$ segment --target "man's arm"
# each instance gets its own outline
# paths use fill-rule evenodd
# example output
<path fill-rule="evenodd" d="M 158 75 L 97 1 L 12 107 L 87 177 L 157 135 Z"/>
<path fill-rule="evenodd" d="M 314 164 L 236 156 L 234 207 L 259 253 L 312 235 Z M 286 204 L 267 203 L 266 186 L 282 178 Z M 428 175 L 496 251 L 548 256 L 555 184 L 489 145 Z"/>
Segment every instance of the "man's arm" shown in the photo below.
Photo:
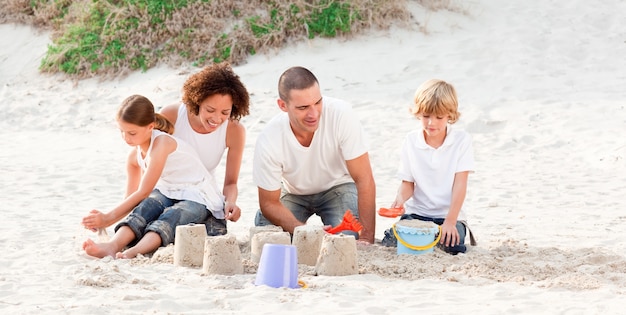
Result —
<path fill-rule="evenodd" d="M 259 203 L 262 215 L 273 224 L 282 227 L 283 230 L 293 234 L 295 227 L 303 225 L 305 224 L 299 221 L 298 221 L 291 211 L 280 202 L 280 198 L 281 190 L 269 191 L 259 187 L 258 189 Z"/>
<path fill-rule="evenodd" d="M 374 243 L 375 225 L 376 224 L 375 219 L 375 201 L 376 189 L 368 153 L 366 153 L 356 158 L 348 161 L 346 161 L 348 170 L 355 183 L 358 196 L 358 205 L 359 219 L 363 227 L 359 240 L 364 240 L 370 243 Z"/>

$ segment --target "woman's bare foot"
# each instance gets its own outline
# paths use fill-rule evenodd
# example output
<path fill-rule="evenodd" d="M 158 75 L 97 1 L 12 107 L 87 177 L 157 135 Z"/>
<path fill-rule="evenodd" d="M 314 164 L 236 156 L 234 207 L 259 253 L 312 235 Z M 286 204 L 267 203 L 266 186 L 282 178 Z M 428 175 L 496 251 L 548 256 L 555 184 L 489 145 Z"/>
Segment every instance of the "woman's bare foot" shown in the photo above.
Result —
<path fill-rule="evenodd" d="M 87 239 L 83 244 L 83 249 L 88 255 L 99 258 L 103 258 L 107 256 L 115 257 L 115 254 L 118 250 L 114 244 L 110 243 L 95 243 L 92 239 Z"/>

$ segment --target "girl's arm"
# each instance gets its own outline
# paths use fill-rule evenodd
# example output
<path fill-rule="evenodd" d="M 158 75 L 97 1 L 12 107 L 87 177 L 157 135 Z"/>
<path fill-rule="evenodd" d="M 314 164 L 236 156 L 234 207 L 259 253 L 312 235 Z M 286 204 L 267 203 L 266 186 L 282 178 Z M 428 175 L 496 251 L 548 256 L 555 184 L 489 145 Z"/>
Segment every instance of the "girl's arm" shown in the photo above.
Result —
<path fill-rule="evenodd" d="M 137 190 L 141 179 L 141 175 L 142 171 L 137 162 L 137 148 L 134 148 L 128 152 L 126 164 L 127 174 L 127 186 L 124 198 L 128 198 L 131 194 Z M 109 213 L 103 213 L 97 209 L 92 209 L 87 216 L 83 217 L 82 224 L 88 229 L 93 230 L 105 228 L 116 222 L 109 217 Z"/>
<path fill-rule="evenodd" d="M 241 214 L 241 210 L 236 203 L 238 195 L 238 181 L 245 143 L 245 127 L 236 120 L 230 120 L 227 127 L 226 145 L 228 149 L 224 182 L 223 192 L 225 199 L 225 218 L 233 222 L 238 220 Z"/>
<path fill-rule="evenodd" d="M 176 141 L 172 138 L 168 136 L 160 136 L 155 138 L 149 158 L 149 163 L 147 169 L 139 181 L 137 189 L 133 191 L 116 207 L 107 213 L 102 215 L 102 222 L 96 226 L 92 226 L 96 228 L 107 227 L 123 218 L 136 206 L 143 200 L 147 198 L 154 188 L 163 170 L 168 155 L 176 149 L 177 145 Z M 137 174 L 137 170 L 133 164 L 138 166 L 136 160 L 129 157 L 128 163 L 129 177 L 129 181 L 128 188 L 132 188 L 131 182 L 135 182 L 135 178 Z"/>
<path fill-rule="evenodd" d="M 453 184 L 451 202 L 449 210 L 443 224 L 441 225 L 443 234 L 441 238 L 441 243 L 447 246 L 459 245 L 460 239 L 457 228 L 456 227 L 457 219 L 466 196 L 467 186 L 469 171 L 456 173 Z"/>
<path fill-rule="evenodd" d="M 138 189 L 139 184 L 141 180 L 142 171 L 137 161 L 137 148 L 134 148 L 129 154 L 127 158 L 126 168 L 127 170 L 127 185 L 126 192 L 124 197 L 126 198 Z"/>

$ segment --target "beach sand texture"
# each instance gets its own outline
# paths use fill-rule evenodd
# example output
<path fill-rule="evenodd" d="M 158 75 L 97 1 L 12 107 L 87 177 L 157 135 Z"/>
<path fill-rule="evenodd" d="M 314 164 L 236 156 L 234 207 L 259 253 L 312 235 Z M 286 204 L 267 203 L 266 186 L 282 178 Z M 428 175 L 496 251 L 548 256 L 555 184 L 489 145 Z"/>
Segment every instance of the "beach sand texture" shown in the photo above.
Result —
<path fill-rule="evenodd" d="M 38 73 L 37 68 L 50 40 L 48 34 L 12 24 L 0 25 L 3 43 L 0 47 L 0 177 L 2 184 L 0 247 L 0 313 L 7 314 L 288 314 L 405 314 L 419 312 L 426 314 L 466 313 L 471 314 L 622 314 L 626 291 L 626 139 L 626 34 L 623 14 L 626 10 L 625 1 L 516 1 L 477 0 L 462 2 L 466 12 L 427 12 L 411 2 L 414 13 L 427 32 L 395 28 L 344 41 L 319 39 L 289 47 L 272 55 L 256 55 L 235 69 L 251 93 L 251 114 L 242 120 L 247 129 L 247 142 L 240 178 L 239 206 L 244 210 L 239 222 L 228 225 L 241 247 L 245 273 L 231 276 L 202 275 L 202 268 L 176 267 L 172 262 L 173 247 L 164 248 L 151 258 L 141 257 L 132 260 L 90 259 L 81 249 L 82 241 L 98 236 L 82 228 L 79 221 L 92 208 L 107 210 L 121 200 L 125 185 L 124 157 L 129 147 L 121 140 L 114 120 L 115 110 L 127 95 L 143 94 L 160 107 L 178 100 L 183 81 L 198 69 L 160 67 L 117 80 L 103 81 L 90 79 L 78 82 Z M 307 284 L 307 289 L 277 289 L 253 285 L 257 265 L 250 261 L 249 233 L 257 207 L 256 188 L 252 182 L 252 158 L 255 139 L 268 120 L 278 112 L 276 82 L 281 72 L 293 65 L 303 65 L 316 73 L 324 94 L 351 101 L 370 139 L 370 156 L 377 186 L 377 207 L 389 207 L 399 183 L 395 177 L 400 144 L 406 133 L 420 126 L 408 111 L 416 87 L 430 77 L 451 82 L 457 89 L 462 116 L 455 126 L 467 130 L 474 138 L 476 172 L 471 174 L 466 202 L 470 224 L 479 242 L 464 255 L 450 256 L 438 250 L 428 255 L 395 255 L 395 248 L 357 245 L 359 274 L 339 277 L 315 276 L 314 266 L 299 265 L 299 279 Z M 377 217 L 376 239 L 397 220 Z"/>

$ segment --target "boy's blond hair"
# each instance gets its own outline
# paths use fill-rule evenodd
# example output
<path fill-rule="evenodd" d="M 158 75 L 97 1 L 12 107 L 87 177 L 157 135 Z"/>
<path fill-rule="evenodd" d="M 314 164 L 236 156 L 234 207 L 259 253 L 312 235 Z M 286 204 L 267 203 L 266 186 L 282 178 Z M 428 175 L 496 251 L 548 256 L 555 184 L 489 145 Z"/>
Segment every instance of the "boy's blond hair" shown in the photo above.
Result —
<path fill-rule="evenodd" d="M 449 119 L 448 122 L 451 124 L 455 123 L 459 118 L 457 94 L 454 87 L 450 84 L 442 80 L 432 79 L 421 84 L 416 91 L 414 98 L 414 104 L 411 110 L 412 114 L 419 118 L 423 115 L 428 115 L 443 116 L 448 115 Z"/>

